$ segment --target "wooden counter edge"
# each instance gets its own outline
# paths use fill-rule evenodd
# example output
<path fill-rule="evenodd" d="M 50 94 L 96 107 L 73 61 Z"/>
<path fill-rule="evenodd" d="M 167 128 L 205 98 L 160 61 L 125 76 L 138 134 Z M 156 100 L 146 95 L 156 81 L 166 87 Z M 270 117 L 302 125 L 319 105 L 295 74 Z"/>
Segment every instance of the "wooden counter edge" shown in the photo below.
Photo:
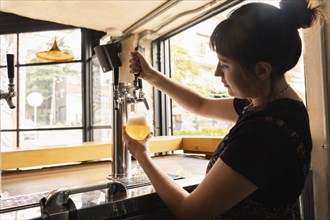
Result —
<path fill-rule="evenodd" d="M 85 142 L 80 144 L 74 145 L 51 147 L 40 149 L 20 149 L 13 151 L 9 151 L 1 152 L 2 162 L 1 170 L 5 170 L 30 167 L 37 166 L 66 163 L 71 162 L 76 162 L 96 160 L 110 158 L 112 157 L 112 144 L 107 143 Z M 154 137 L 150 143 L 150 152 L 154 153 L 178 150 L 184 150 L 184 152 L 205 153 L 212 153 L 221 140 L 221 138 L 207 137 L 184 137 L 170 136 L 164 137 Z"/>
<path fill-rule="evenodd" d="M 182 143 L 182 149 L 186 152 L 209 154 L 213 154 L 216 148 L 222 140 L 222 138 L 220 137 L 212 137 L 205 136 L 201 137 L 184 137 Z"/>

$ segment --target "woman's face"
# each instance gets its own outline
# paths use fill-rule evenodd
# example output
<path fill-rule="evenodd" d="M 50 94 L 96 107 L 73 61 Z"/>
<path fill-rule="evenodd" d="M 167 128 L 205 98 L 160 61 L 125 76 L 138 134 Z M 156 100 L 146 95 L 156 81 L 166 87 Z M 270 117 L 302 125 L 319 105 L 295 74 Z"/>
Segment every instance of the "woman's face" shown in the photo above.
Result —
<path fill-rule="evenodd" d="M 239 98 L 253 98 L 255 95 L 256 89 L 255 82 L 254 82 L 248 77 L 244 77 L 244 74 L 242 69 L 238 62 L 232 59 L 230 59 L 220 55 L 218 55 L 218 57 L 219 61 L 214 75 L 217 76 L 221 77 L 221 80 L 224 85 L 228 90 L 228 94 L 231 96 Z"/>

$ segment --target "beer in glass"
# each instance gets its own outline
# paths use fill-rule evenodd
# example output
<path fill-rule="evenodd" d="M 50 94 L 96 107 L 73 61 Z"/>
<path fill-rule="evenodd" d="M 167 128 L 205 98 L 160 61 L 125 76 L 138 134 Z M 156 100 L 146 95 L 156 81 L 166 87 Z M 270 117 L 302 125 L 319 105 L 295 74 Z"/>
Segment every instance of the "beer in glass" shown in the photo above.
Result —
<path fill-rule="evenodd" d="M 128 117 L 126 128 L 127 133 L 133 138 L 137 140 L 144 140 L 144 139 L 150 132 L 150 128 L 147 121 L 146 114 L 147 113 L 141 112 L 129 112 Z"/>

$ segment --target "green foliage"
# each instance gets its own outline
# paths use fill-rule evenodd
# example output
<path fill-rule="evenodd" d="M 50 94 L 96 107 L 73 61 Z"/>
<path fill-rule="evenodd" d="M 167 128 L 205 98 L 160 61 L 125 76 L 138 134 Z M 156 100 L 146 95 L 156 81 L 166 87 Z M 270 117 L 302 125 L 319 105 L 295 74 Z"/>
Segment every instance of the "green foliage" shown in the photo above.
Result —
<path fill-rule="evenodd" d="M 212 65 L 206 64 L 204 65 L 200 63 L 198 64 L 194 63 L 193 57 L 189 55 L 189 51 L 183 48 L 179 45 L 171 44 L 171 76 L 174 80 L 191 88 L 197 91 L 203 95 L 208 96 L 216 94 L 220 96 L 223 94 L 223 91 L 217 91 L 216 83 L 222 83 L 219 81 L 215 81 L 215 77 L 213 75 L 213 69 Z M 209 128 L 210 124 L 201 119 L 196 119 L 195 124 L 197 130 L 174 130 L 172 135 L 185 136 L 223 136 L 227 134 L 229 129 L 223 128 L 214 128 L 210 127 Z M 172 102 L 172 110 L 179 106 L 176 104 L 178 103 Z M 208 127 L 203 129 L 202 127 Z"/>
<path fill-rule="evenodd" d="M 216 94 L 222 91 L 217 91 L 217 87 L 214 87 L 221 81 L 216 82 L 213 74 L 214 70 L 214 66 L 210 66 L 209 64 L 204 65 L 199 63 L 195 63 L 192 56 L 189 55 L 189 51 L 183 48 L 179 45 L 171 44 L 171 77 L 178 82 L 184 84 L 197 91 L 203 95 L 209 96 L 211 94 Z"/>
<path fill-rule="evenodd" d="M 177 45 L 173 45 L 171 48 L 171 60 L 173 63 L 172 67 L 174 67 L 172 70 L 172 77 L 177 80 L 181 81 L 181 80 L 189 75 L 192 77 L 197 76 L 200 74 L 200 67 L 192 62 L 192 58 L 188 55 L 188 51 L 185 49 Z"/>
<path fill-rule="evenodd" d="M 189 55 L 187 50 L 177 45 L 172 45 L 171 48 L 171 63 L 172 61 L 171 68 L 171 77 L 178 82 L 180 82 L 187 85 L 192 88 L 194 88 L 201 92 L 203 94 L 207 94 L 207 90 L 201 81 L 202 76 L 201 75 L 201 67 L 193 62 L 192 57 Z"/>
<path fill-rule="evenodd" d="M 58 65 L 48 65 L 36 66 L 30 67 L 26 77 L 26 93 L 27 95 L 31 93 L 31 92 L 38 91 L 43 97 L 47 97 L 52 94 L 53 81 L 62 81 L 65 76 L 70 75 L 79 75 L 80 73 L 79 71 L 75 71 L 67 67 L 68 63 L 67 65 L 61 68 L 58 67 Z"/>

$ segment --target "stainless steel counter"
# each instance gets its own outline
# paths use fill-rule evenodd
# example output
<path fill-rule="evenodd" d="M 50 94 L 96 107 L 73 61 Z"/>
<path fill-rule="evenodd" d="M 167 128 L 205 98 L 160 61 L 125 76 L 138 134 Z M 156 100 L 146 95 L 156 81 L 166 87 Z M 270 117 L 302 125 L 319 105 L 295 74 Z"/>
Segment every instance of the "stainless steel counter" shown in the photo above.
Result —
<path fill-rule="evenodd" d="M 9 196 L 1 199 L 1 210 L 0 219 L 90 219 L 175 219 L 167 209 L 157 195 L 152 185 L 148 184 L 138 187 L 124 183 L 126 187 L 126 194 L 119 194 L 112 197 L 107 193 L 107 189 L 99 186 L 108 186 L 110 181 L 106 178 L 111 172 L 111 161 L 102 161 L 75 165 L 47 168 L 24 171 L 8 172 L 3 174 L 3 191 L 8 192 Z M 200 182 L 204 175 L 208 160 L 201 157 L 182 155 L 167 155 L 169 156 L 154 157 L 154 159 L 161 168 L 175 179 L 177 183 L 189 191 L 192 191 Z M 64 189 L 64 192 L 68 192 L 68 203 L 66 203 L 47 211 L 44 206 L 39 204 L 45 201 L 49 193 L 58 189 Z M 63 199 L 63 193 L 53 201 L 57 202 L 58 198 Z M 87 191 L 81 192 L 81 188 L 92 189 Z"/>

